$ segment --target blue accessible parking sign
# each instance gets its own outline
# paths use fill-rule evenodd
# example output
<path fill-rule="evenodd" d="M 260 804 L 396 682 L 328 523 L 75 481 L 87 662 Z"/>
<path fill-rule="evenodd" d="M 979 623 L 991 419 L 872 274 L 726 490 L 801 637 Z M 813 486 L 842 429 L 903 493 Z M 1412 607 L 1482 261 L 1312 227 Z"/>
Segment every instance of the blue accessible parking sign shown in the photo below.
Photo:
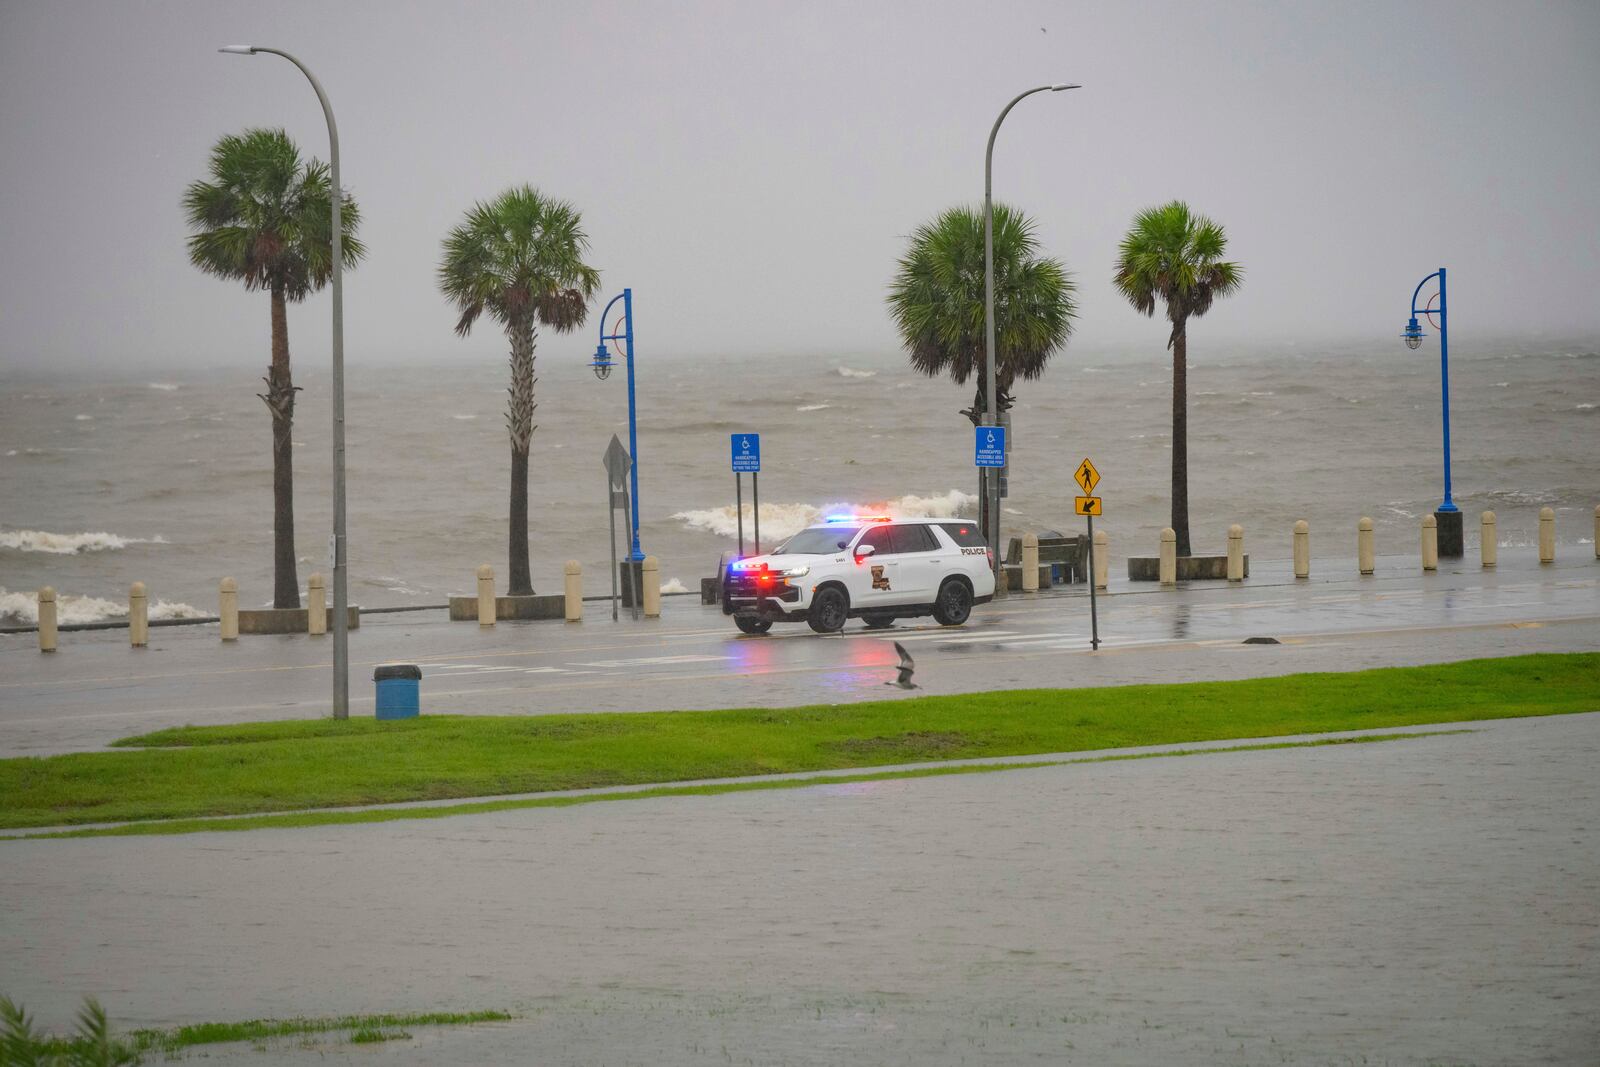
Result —
<path fill-rule="evenodd" d="M 761 470 L 759 434 L 751 433 L 731 434 L 731 468 L 734 473 L 757 473 Z"/>
<path fill-rule="evenodd" d="M 975 465 L 981 467 L 1004 467 L 1006 463 L 1005 453 L 1006 449 L 1005 428 L 1000 426 L 976 426 L 975 431 Z"/>

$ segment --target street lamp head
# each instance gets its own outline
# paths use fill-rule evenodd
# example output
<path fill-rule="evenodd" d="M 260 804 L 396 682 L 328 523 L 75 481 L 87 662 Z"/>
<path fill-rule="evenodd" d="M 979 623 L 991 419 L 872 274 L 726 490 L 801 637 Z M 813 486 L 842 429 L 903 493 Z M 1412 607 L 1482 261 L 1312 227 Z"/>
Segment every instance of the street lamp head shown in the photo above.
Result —
<path fill-rule="evenodd" d="M 590 365 L 593 369 L 597 379 L 604 381 L 608 377 L 613 366 L 609 353 L 603 341 L 597 347 L 594 360 Z"/>
<path fill-rule="evenodd" d="M 1054 92 L 1080 88 L 1081 85 L 1073 83 L 1075 84 L 1059 84 L 1050 86 L 1050 91 Z"/>
<path fill-rule="evenodd" d="M 1423 339 L 1423 334 L 1417 319 L 1412 316 L 1401 336 L 1409 349 L 1414 350 L 1419 348 Z"/>
<path fill-rule="evenodd" d="M 246 45 L 228 45 L 218 49 L 219 52 L 223 53 L 247 55 L 253 55 L 257 53 L 255 47 Z"/>

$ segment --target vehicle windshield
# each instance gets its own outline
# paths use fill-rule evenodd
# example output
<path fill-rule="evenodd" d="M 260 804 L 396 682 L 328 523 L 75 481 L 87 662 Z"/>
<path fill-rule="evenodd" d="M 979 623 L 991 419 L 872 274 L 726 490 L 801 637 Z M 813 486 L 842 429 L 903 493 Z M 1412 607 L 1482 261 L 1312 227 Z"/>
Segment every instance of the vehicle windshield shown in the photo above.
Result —
<path fill-rule="evenodd" d="M 848 544 L 859 530 L 860 526 L 844 525 L 831 525 L 823 527 L 813 527 L 802 530 L 774 550 L 773 554 L 824 555 L 841 551 L 841 543 Z"/>

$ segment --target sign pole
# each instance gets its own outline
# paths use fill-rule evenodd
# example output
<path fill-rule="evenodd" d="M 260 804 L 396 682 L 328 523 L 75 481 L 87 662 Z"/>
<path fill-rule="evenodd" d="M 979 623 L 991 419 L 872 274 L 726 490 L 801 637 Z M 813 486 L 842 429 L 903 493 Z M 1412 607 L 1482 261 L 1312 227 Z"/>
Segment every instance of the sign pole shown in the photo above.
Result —
<path fill-rule="evenodd" d="M 614 494 L 611 483 L 608 477 L 608 517 L 610 528 L 610 564 L 612 595 L 612 616 L 613 622 L 617 622 L 619 617 L 618 608 L 619 595 L 618 586 L 618 563 L 616 547 L 616 532 Z"/>
<path fill-rule="evenodd" d="M 742 475 L 735 471 L 736 493 L 736 517 L 738 533 L 738 553 L 740 557 L 744 558 L 744 534 L 742 510 Z"/>
<path fill-rule="evenodd" d="M 1095 573 L 1093 517 L 1092 513 L 1086 516 L 1088 539 L 1088 562 L 1091 608 L 1092 650 L 1097 651 L 1100 642 L 1098 637 L 1096 588 Z"/>
<path fill-rule="evenodd" d="M 755 555 L 761 555 L 759 517 L 759 472 L 752 472 L 752 479 L 754 532 L 753 530 L 754 550 Z"/>

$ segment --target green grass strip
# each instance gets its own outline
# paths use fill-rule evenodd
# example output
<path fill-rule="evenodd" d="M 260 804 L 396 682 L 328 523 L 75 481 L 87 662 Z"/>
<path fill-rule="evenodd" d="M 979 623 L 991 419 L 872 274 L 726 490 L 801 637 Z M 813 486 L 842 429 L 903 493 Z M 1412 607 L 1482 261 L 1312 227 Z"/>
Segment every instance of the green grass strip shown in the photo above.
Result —
<path fill-rule="evenodd" d="M 1453 735 L 1472 731 L 1457 729 L 1253 744 L 1210 748 L 1110 754 L 1070 759 L 940 766 L 850 774 L 677 786 L 566 796 L 525 798 L 394 809 L 304 812 L 278 815 L 161 821 L 21 835 L 10 840 L 52 839 L 119 836 L 143 836 L 297 828 L 439 818 L 534 808 L 560 808 L 592 803 L 671 797 L 708 796 L 876 781 L 988 773 L 1107 762 L 1385 742 Z"/>
<path fill-rule="evenodd" d="M 0 829 L 198 818 L 378 804 L 889 766 L 913 762 L 989 758 L 1373 729 L 1600 710 L 1600 652 L 1474 660 L 1442 665 L 1187 684 L 1003 691 L 846 704 L 739 710 L 526 716 L 433 715 L 395 722 L 319 719 L 166 730 L 123 742 L 126 750 L 0 760 Z"/>
<path fill-rule="evenodd" d="M 140 1029 L 112 1036 L 115 1043 L 140 1057 L 152 1052 L 170 1056 L 195 1046 L 252 1041 L 262 1041 L 304 1035 L 349 1031 L 348 1041 L 359 1043 L 407 1038 L 412 1035 L 396 1028 L 411 1026 L 453 1026 L 510 1020 L 514 1016 L 500 1011 L 407 1013 L 403 1014 L 354 1015 L 341 1017 L 199 1023 L 168 1029 Z M 95 1063 L 93 1042 L 78 1036 L 51 1036 L 35 1043 L 30 1051 L 40 1057 L 67 1057 L 70 1062 Z M 36 1062 L 19 1058 L 15 1062 Z"/>

